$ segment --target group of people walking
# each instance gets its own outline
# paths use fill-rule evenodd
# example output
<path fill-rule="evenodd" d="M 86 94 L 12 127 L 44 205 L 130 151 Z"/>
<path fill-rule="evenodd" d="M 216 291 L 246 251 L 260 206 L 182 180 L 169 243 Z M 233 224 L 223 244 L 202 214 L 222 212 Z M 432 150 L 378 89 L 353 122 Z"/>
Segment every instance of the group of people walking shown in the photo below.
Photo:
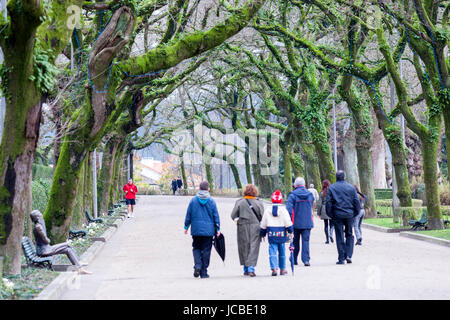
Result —
<path fill-rule="evenodd" d="M 171 188 L 174 196 L 176 192 L 179 195 L 181 195 L 181 189 L 183 185 L 182 179 L 179 177 L 175 178 L 173 178 L 171 184 Z"/>
<path fill-rule="evenodd" d="M 353 231 L 354 227 L 357 240 L 356 245 L 362 245 L 361 222 L 364 216 L 364 203 L 368 198 L 360 192 L 357 187 L 345 182 L 345 171 L 337 171 L 336 176 L 336 183 L 332 184 L 327 180 L 323 181 L 320 196 L 312 184 L 308 190 L 305 184 L 305 179 L 301 177 L 295 179 L 293 191 L 288 194 L 285 207 L 282 205 L 283 199 L 282 193 L 278 190 L 273 193 L 271 199 L 272 205 L 265 208 L 263 202 L 257 198 L 258 190 L 256 186 L 249 184 L 243 189 L 243 197 L 237 200 L 231 214 L 231 219 L 237 223 L 237 239 L 240 264 L 243 268 L 243 275 L 252 277 L 256 276 L 255 269 L 259 254 L 260 244 L 267 236 L 269 247 L 269 258 L 272 276 L 287 274 L 285 248 L 285 242 L 293 242 L 294 250 L 294 264 L 298 266 L 298 255 L 305 267 L 310 266 L 310 254 L 309 245 L 311 230 L 314 226 L 313 214 L 316 207 L 318 216 L 324 221 L 324 227 L 326 243 L 333 242 L 333 230 L 335 231 L 338 259 L 337 264 L 352 263 L 354 243 Z M 193 240 L 194 270 L 194 277 L 208 278 L 207 269 L 209 265 L 211 250 L 214 236 L 220 236 L 220 220 L 216 204 L 209 194 L 209 185 L 207 181 L 200 183 L 200 189 L 195 197 L 191 199 L 187 211 L 184 228 L 186 235 L 190 227 Z"/>

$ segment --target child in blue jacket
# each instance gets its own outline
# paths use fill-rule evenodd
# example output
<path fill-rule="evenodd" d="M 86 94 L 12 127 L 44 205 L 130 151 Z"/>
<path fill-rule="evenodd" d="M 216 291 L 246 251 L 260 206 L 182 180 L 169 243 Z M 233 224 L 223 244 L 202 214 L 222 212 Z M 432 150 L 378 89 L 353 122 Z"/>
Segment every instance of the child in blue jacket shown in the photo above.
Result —
<path fill-rule="evenodd" d="M 277 275 L 278 267 L 280 270 L 280 275 L 283 275 L 287 274 L 286 266 L 285 245 L 289 238 L 291 238 L 293 233 L 293 225 L 289 214 L 285 207 L 281 205 L 283 198 L 282 193 L 278 190 L 273 193 L 271 198 L 273 205 L 265 210 L 261 223 L 261 235 L 263 238 L 268 235 L 270 264 L 272 271 L 272 277 Z"/>

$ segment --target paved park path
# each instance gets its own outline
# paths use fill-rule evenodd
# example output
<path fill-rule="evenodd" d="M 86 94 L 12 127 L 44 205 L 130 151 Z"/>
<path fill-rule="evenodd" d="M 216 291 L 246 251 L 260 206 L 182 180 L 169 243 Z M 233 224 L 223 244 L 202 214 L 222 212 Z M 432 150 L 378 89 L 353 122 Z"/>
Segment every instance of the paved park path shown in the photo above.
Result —
<path fill-rule="evenodd" d="M 255 278 L 244 277 L 239 263 L 236 240 L 236 225 L 231 221 L 230 214 L 236 199 L 216 198 L 221 219 L 222 230 L 226 238 L 227 254 L 225 265 L 213 249 L 209 271 L 210 279 L 193 278 L 192 237 L 183 233 L 184 216 L 190 197 L 154 196 L 141 196 L 136 207 L 136 219 L 127 219 L 87 269 L 95 274 L 79 276 L 78 285 L 66 291 L 62 299 L 227 299 L 450 299 L 450 248 L 402 237 L 397 234 L 389 234 L 363 229 L 363 246 L 356 246 L 352 265 L 336 265 L 337 253 L 335 244 L 324 245 L 323 222 L 315 217 L 315 226 L 311 234 L 311 267 L 295 266 L 295 275 L 271 277 L 270 272 L 267 241 L 262 243 Z"/>

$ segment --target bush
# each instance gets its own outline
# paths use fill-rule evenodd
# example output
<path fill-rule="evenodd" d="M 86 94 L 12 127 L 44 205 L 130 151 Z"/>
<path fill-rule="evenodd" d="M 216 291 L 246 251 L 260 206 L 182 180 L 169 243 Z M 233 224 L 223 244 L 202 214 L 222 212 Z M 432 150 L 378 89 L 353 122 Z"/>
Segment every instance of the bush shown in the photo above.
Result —
<path fill-rule="evenodd" d="M 40 180 L 38 179 L 47 180 L 52 180 L 53 176 L 53 168 L 49 166 L 40 165 L 36 164 L 33 164 L 32 169 L 32 179 L 35 180 Z"/>
<path fill-rule="evenodd" d="M 160 195 L 161 193 L 160 189 L 159 188 L 155 189 L 153 187 L 146 183 L 141 183 L 137 182 L 136 185 L 138 189 L 138 194 L 143 195 Z"/>
<path fill-rule="evenodd" d="M 450 205 L 450 187 L 448 183 L 444 183 L 440 185 L 440 201 L 441 205 L 445 205 L 446 206 Z"/>
<path fill-rule="evenodd" d="M 51 181 L 49 180 L 38 179 L 33 181 L 32 182 L 32 210 L 39 210 L 43 213 L 45 212 L 46 206 L 49 199 L 50 189 L 51 185 Z"/>

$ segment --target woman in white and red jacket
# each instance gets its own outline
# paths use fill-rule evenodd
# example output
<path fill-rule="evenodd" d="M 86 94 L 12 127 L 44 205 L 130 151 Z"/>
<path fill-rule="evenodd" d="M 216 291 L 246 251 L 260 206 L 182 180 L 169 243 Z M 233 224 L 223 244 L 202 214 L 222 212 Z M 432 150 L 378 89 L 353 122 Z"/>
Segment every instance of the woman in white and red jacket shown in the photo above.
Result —
<path fill-rule="evenodd" d="M 273 205 L 265 209 L 264 215 L 261 222 L 261 236 L 264 237 L 268 234 L 270 264 L 272 271 L 272 276 L 276 276 L 278 268 L 280 268 L 280 275 L 284 275 L 287 274 L 286 266 L 285 243 L 293 234 L 293 225 L 288 212 L 285 207 L 281 205 L 283 198 L 282 193 L 278 190 L 273 193 L 271 198 Z"/>
<path fill-rule="evenodd" d="M 129 179 L 128 183 L 124 185 L 123 190 L 125 194 L 126 203 L 128 207 L 127 208 L 128 213 L 127 217 L 130 218 L 130 217 L 134 217 L 134 207 L 135 203 L 136 195 L 138 191 L 136 186 L 133 184 L 132 179 Z M 131 216 L 130 214 L 131 211 Z"/>

